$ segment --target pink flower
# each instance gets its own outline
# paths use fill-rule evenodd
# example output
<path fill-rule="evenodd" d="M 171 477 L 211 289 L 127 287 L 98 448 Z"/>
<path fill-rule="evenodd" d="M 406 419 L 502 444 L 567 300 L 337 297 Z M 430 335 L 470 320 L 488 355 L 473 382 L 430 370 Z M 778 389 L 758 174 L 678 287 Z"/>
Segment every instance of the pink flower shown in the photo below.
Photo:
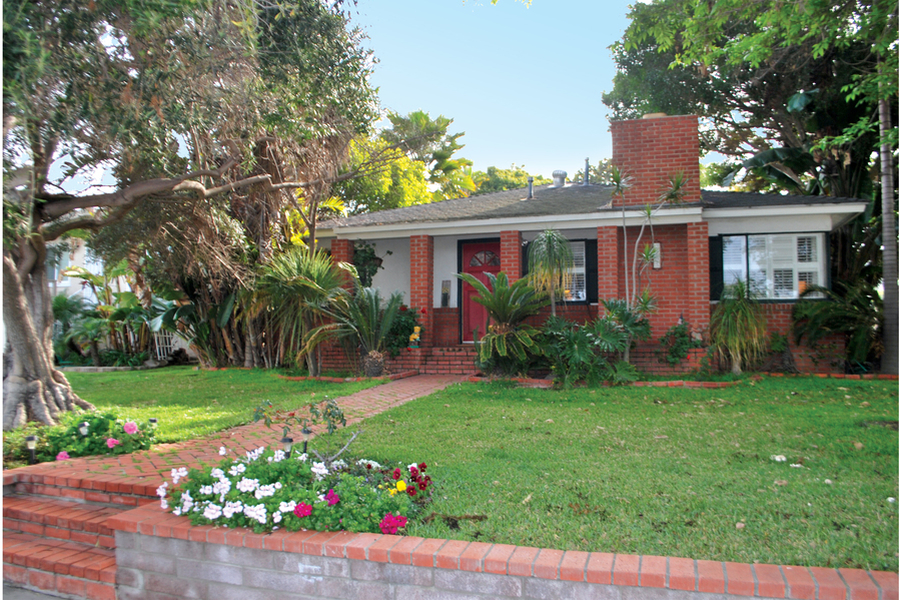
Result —
<path fill-rule="evenodd" d="M 329 506 L 332 506 L 338 503 L 340 499 L 333 489 L 330 489 L 328 493 L 326 494 L 325 498 Z"/>
<path fill-rule="evenodd" d="M 61 451 L 56 457 L 57 462 L 58 461 L 71 459 L 67 451 Z"/>
<path fill-rule="evenodd" d="M 404 527 L 407 523 L 407 518 L 401 515 L 393 516 L 392 513 L 387 513 L 379 525 L 380 528 L 383 534 L 396 534 L 398 529 Z"/>
<path fill-rule="evenodd" d="M 114 438 L 108 438 L 106 442 L 108 447 L 108 448 L 112 449 L 113 448 L 117 445 L 121 443 L 120 441 Z"/>
<path fill-rule="evenodd" d="M 124 429 L 125 433 L 132 435 L 137 434 L 138 430 L 136 423 L 132 422 L 126 422 L 124 425 Z"/>
<path fill-rule="evenodd" d="M 296 505 L 293 512 L 297 517 L 302 518 L 309 516 L 311 514 L 313 507 L 309 505 L 302 502 Z"/>

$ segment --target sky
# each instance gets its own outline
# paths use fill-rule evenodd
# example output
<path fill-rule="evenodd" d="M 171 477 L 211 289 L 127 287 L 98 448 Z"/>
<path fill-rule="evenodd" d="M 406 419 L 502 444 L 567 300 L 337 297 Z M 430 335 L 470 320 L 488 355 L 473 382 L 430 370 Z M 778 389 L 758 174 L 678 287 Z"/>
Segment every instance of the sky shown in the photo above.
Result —
<path fill-rule="evenodd" d="M 403 114 L 419 110 L 453 119 L 449 133 L 466 132 L 459 141 L 466 146 L 456 154 L 474 161 L 474 169 L 484 171 L 490 166 L 507 168 L 514 163 L 535 175 L 550 177 L 553 170 L 564 169 L 572 178 L 589 156 L 592 164 L 612 155 L 607 109 L 601 99 L 602 93 L 611 90 L 616 67 L 608 47 L 621 38 L 627 25 L 628 1 L 624 0 L 534 0 L 530 6 L 513 0 L 501 0 L 494 6 L 487 0 L 359 0 L 350 19 L 369 36 L 363 45 L 372 50 L 377 60 L 371 82 L 378 88 L 381 107 Z"/>

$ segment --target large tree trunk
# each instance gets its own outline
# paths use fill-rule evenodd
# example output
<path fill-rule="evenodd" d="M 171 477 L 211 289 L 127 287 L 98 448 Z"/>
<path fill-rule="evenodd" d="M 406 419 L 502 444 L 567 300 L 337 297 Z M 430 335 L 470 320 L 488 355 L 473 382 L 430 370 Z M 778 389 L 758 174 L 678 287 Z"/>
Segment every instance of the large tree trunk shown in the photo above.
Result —
<path fill-rule="evenodd" d="M 94 409 L 93 405 L 79 398 L 72 390 L 63 373 L 54 368 L 51 332 L 53 320 L 50 295 L 46 285 L 43 253 L 26 257 L 23 262 L 32 265 L 20 274 L 10 256 L 3 256 L 3 314 L 7 336 L 12 352 L 12 366 L 3 374 L 3 430 L 9 430 L 22 426 L 27 420 L 34 420 L 47 424 L 56 424 L 61 413 L 77 408 Z M 36 253 L 30 247 L 27 253 Z"/>
<path fill-rule="evenodd" d="M 882 143 L 880 149 L 880 158 L 882 195 L 883 280 L 884 294 L 883 298 L 884 320 L 883 332 L 884 348 L 882 359 L 881 372 L 887 374 L 898 374 L 898 362 L 900 358 L 898 351 L 898 257 L 897 234 L 894 210 L 893 162 L 890 144 Z M 881 99 L 879 103 L 879 127 L 883 141 L 891 127 L 890 107 L 887 99 Z"/>

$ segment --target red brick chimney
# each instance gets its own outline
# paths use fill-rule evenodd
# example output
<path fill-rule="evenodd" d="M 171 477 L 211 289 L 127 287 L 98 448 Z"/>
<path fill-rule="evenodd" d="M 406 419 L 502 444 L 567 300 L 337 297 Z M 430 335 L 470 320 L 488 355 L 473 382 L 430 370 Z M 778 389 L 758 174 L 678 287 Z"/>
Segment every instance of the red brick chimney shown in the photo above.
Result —
<path fill-rule="evenodd" d="M 682 170 L 687 179 L 683 199 L 685 203 L 700 202 L 700 196 L 698 117 L 692 115 L 674 116 L 657 115 L 646 115 L 643 119 L 611 122 L 613 150 L 612 162 L 627 175 L 632 177 L 632 187 L 625 193 L 625 203 L 629 206 L 635 205 L 643 206 L 649 203 L 655 204 L 660 194 L 668 189 L 670 176 Z M 621 206 L 621 201 L 618 197 L 613 200 L 613 206 Z"/>

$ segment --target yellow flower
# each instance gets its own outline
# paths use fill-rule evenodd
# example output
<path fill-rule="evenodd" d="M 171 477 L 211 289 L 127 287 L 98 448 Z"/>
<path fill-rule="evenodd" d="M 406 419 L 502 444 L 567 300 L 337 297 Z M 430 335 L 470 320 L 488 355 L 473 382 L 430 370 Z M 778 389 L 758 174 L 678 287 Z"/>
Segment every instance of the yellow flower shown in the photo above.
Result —
<path fill-rule="evenodd" d="M 404 480 L 399 480 L 396 485 L 397 491 L 402 492 L 406 491 L 407 485 Z"/>
<path fill-rule="evenodd" d="M 389 492 L 390 496 L 394 496 L 397 492 L 398 491 L 394 489 L 390 489 Z"/>

